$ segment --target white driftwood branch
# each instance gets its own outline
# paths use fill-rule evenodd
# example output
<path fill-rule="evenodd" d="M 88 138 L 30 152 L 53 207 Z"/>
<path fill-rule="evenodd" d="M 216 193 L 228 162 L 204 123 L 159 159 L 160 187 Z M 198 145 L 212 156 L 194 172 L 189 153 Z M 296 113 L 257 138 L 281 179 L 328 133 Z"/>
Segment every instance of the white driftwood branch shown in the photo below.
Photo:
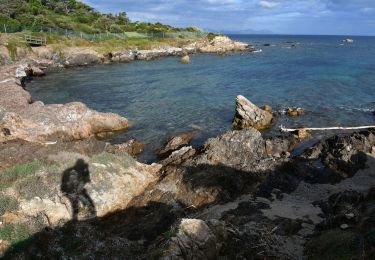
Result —
<path fill-rule="evenodd" d="M 287 132 L 306 131 L 317 131 L 336 130 L 353 130 L 368 129 L 375 128 L 375 126 L 368 126 L 350 127 L 332 127 L 314 128 L 298 128 L 294 129 L 286 128 L 285 127 L 281 125 L 279 129 L 283 132 Z"/>

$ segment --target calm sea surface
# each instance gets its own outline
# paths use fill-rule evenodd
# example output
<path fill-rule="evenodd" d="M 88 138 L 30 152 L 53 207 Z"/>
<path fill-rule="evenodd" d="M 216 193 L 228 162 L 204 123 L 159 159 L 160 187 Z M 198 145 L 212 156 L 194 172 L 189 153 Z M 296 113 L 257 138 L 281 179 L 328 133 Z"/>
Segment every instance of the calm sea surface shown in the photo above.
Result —
<path fill-rule="evenodd" d="M 282 114 L 275 126 L 282 124 L 290 127 L 307 126 L 317 127 L 342 125 L 350 126 L 375 124 L 375 117 L 369 112 L 375 109 L 375 44 L 375 37 L 354 37 L 354 44 L 341 45 L 341 41 L 345 37 L 329 36 L 233 36 L 232 38 L 251 43 L 264 51 L 257 53 L 237 53 L 224 56 L 208 55 L 192 55 L 190 65 L 182 65 L 176 57 L 164 58 L 152 61 L 139 61 L 127 64 L 100 65 L 83 68 L 64 70 L 30 82 L 27 87 L 35 100 L 41 100 L 47 104 L 80 101 L 97 110 L 121 114 L 130 120 L 132 127 L 127 131 L 111 137 L 113 142 L 122 142 L 130 138 L 136 138 L 146 144 L 147 151 L 140 157 L 144 161 L 153 161 L 155 152 L 170 136 L 197 128 L 202 129 L 193 144 L 198 145 L 208 138 L 222 133 L 231 128 L 231 123 L 235 110 L 235 98 L 239 93 L 258 105 L 269 104 L 276 110 L 282 110 L 290 106 L 302 107 L 307 111 L 306 115 L 298 118 L 289 118 Z M 295 42 L 296 47 L 290 48 L 291 42 Z M 269 42 L 270 47 L 262 46 Z"/>

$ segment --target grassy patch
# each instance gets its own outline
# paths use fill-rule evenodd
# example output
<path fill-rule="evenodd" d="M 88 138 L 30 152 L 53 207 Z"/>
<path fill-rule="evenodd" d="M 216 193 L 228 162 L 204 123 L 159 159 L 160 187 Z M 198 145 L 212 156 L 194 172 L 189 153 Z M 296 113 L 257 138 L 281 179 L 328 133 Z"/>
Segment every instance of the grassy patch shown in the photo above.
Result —
<path fill-rule="evenodd" d="M 18 206 L 18 202 L 16 199 L 6 195 L 2 194 L 0 194 L 0 216 L 4 214 L 7 211 L 12 211 L 17 210 Z"/>
<path fill-rule="evenodd" d="M 93 156 L 92 161 L 93 162 L 102 164 L 106 165 L 115 160 L 116 156 L 116 155 L 108 153 L 103 153 Z"/>
<path fill-rule="evenodd" d="M 11 39 L 6 46 L 8 50 L 9 54 L 10 58 L 11 56 L 12 61 L 16 61 L 17 59 L 17 41 L 15 39 Z"/>
<path fill-rule="evenodd" d="M 27 225 L 23 224 L 6 224 L 0 227 L 0 240 L 4 240 L 7 241 L 13 245 L 28 238 L 32 235 L 32 232 Z"/>
<path fill-rule="evenodd" d="M 32 162 L 24 164 L 18 165 L 14 167 L 1 171 L 0 172 L 0 189 L 8 188 L 9 187 L 13 185 L 19 178 L 34 174 L 38 170 L 45 164 L 38 160 Z"/>
<path fill-rule="evenodd" d="M 60 182 L 61 174 L 59 166 L 55 163 L 50 163 L 44 160 L 36 160 L 29 163 L 18 165 L 14 167 L 0 171 L 0 190 L 2 190 L 11 187 L 15 189 L 19 193 L 22 198 L 27 199 L 31 199 L 37 196 L 42 197 L 46 195 L 54 192 L 51 188 Z M 45 170 L 45 175 L 36 174 L 39 170 Z"/>

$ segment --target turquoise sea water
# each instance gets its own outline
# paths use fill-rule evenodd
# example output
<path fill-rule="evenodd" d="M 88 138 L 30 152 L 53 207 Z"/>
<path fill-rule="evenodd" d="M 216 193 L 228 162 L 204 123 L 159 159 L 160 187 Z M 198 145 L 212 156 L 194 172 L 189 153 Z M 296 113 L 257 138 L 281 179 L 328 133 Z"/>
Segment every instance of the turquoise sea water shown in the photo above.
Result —
<path fill-rule="evenodd" d="M 316 127 L 341 125 L 350 126 L 375 124 L 375 117 L 369 112 L 375 109 L 375 43 L 375 37 L 354 37 L 354 44 L 341 45 L 341 40 L 346 37 L 330 36 L 232 36 L 232 38 L 250 43 L 264 51 L 257 53 L 237 53 L 223 56 L 209 55 L 192 55 L 190 64 L 186 65 L 180 63 L 177 57 L 162 58 L 154 61 L 139 61 L 127 64 L 111 64 L 64 70 L 30 82 L 27 87 L 35 100 L 40 100 L 46 103 L 64 103 L 74 101 L 80 101 L 97 110 L 121 114 L 130 120 L 132 126 L 128 131 L 111 136 L 113 142 L 121 142 L 131 138 L 136 138 L 146 144 L 147 151 L 140 157 L 145 161 L 155 160 L 154 153 L 169 136 L 191 130 L 198 127 L 202 129 L 193 144 L 198 145 L 209 137 L 217 135 L 231 128 L 231 123 L 235 110 L 235 96 L 242 94 L 257 105 L 269 104 L 276 110 L 282 110 L 289 106 L 303 107 L 307 112 L 305 116 L 291 119 L 283 115 L 279 118 L 273 131 L 281 124 L 291 127 L 306 126 Z M 291 42 L 295 42 L 296 47 L 290 48 Z M 270 47 L 262 46 L 269 42 Z"/>

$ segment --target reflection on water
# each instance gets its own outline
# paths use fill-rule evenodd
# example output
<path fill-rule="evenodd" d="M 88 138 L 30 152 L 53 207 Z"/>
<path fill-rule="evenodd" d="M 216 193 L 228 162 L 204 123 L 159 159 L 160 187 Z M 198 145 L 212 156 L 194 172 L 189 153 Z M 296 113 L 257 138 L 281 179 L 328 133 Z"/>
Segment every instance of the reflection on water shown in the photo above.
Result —
<path fill-rule="evenodd" d="M 199 144 L 208 137 L 213 136 L 230 129 L 235 107 L 235 95 L 242 94 L 258 105 L 267 103 L 273 106 L 276 111 L 291 106 L 303 107 L 307 112 L 305 116 L 297 118 L 288 118 L 282 115 L 277 124 L 296 127 L 301 126 L 364 125 L 373 124 L 375 117 L 368 112 L 374 108 L 375 92 L 375 37 L 355 37 L 355 44 L 340 46 L 341 37 L 301 36 L 240 36 L 240 40 L 261 45 L 262 53 L 238 53 L 221 57 L 213 55 L 194 55 L 189 65 L 181 65 L 176 57 L 165 58 L 148 62 L 137 62 L 126 64 L 101 65 L 85 68 L 79 68 L 50 74 L 44 78 L 35 80 L 27 86 L 35 100 L 41 100 L 47 103 L 63 103 L 73 101 L 80 101 L 97 110 L 118 113 L 130 119 L 132 126 L 127 132 L 118 134 L 112 137 L 117 142 L 121 142 L 131 137 L 135 137 L 147 145 L 147 151 L 141 159 L 148 161 L 154 159 L 154 152 L 165 140 L 168 136 L 197 128 L 203 128 L 201 135 L 195 139 L 195 144 Z M 295 48 L 285 48 L 287 42 L 298 42 Z M 269 47 L 263 46 L 264 43 L 270 43 Z"/>

